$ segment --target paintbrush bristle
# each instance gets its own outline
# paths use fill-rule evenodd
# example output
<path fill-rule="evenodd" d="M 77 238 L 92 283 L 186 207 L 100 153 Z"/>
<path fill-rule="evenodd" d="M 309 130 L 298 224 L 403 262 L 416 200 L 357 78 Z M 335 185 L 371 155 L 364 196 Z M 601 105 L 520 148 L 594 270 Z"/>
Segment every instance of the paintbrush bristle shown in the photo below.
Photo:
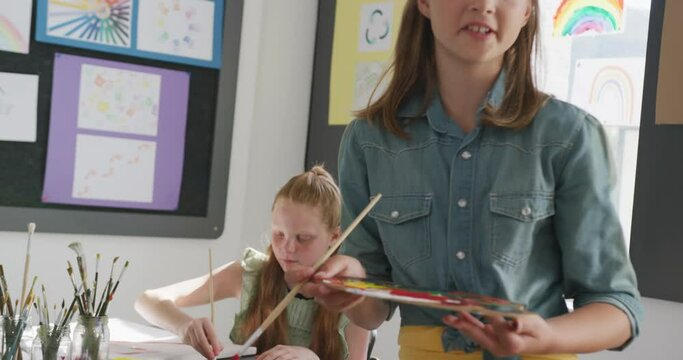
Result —
<path fill-rule="evenodd" d="M 79 242 L 73 242 L 67 246 L 74 251 L 77 255 L 77 256 L 83 256 L 83 252 L 81 243 Z"/>

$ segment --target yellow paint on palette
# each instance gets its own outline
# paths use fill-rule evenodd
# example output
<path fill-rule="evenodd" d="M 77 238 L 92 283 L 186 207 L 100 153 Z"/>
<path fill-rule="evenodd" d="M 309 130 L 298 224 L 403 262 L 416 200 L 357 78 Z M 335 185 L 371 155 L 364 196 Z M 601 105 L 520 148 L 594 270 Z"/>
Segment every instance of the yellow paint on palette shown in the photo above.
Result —
<path fill-rule="evenodd" d="M 353 119 L 352 111 L 360 109 L 367 105 L 370 96 L 384 70 L 389 65 L 397 35 L 401 16 L 406 0 L 389 0 L 381 1 L 359 0 L 345 0 L 336 2 L 335 22 L 329 92 L 330 96 L 328 120 L 329 125 L 346 125 Z"/>

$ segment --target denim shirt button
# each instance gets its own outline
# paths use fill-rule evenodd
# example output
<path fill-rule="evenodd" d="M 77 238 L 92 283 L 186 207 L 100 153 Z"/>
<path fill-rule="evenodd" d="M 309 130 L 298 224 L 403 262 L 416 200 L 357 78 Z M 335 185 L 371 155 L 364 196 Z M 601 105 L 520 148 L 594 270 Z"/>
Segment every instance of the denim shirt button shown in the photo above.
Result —
<path fill-rule="evenodd" d="M 463 199 L 459 199 L 457 202 L 457 205 L 461 208 L 463 208 L 467 206 L 467 200 Z"/>
<path fill-rule="evenodd" d="M 465 252 L 461 251 L 459 251 L 456 253 L 456 257 L 460 260 L 464 260 L 466 256 Z"/>
<path fill-rule="evenodd" d="M 400 214 L 399 211 L 395 210 L 390 213 L 391 218 L 395 219 L 399 217 Z"/>
<path fill-rule="evenodd" d="M 461 157 L 465 160 L 471 159 L 472 155 L 469 151 L 465 151 L 461 153 Z"/>
<path fill-rule="evenodd" d="M 530 207 L 526 206 L 527 207 L 522 208 L 521 213 L 523 216 L 527 217 L 532 214 L 532 209 Z"/>

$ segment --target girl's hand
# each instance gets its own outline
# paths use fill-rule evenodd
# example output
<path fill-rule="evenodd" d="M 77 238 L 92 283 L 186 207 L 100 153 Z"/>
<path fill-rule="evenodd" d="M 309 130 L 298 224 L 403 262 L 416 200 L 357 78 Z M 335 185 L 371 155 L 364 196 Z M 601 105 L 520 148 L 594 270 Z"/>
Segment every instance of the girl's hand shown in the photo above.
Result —
<path fill-rule="evenodd" d="M 200 318 L 198 319 L 193 319 L 185 324 L 181 329 L 182 339 L 184 343 L 190 345 L 206 358 L 209 359 L 213 359 L 224 349 L 217 337 L 214 329 L 209 319 L 205 318 Z"/>
<path fill-rule="evenodd" d="M 302 268 L 286 273 L 285 277 L 288 283 L 295 283 L 312 279 L 321 279 L 342 276 L 357 277 L 364 278 L 366 274 L 364 269 L 358 260 L 352 257 L 341 255 L 333 255 L 326 263 L 322 265 L 317 273 L 313 273 L 313 268 Z M 317 302 L 329 310 L 342 312 L 349 309 L 362 301 L 364 297 L 332 289 L 322 284 L 309 282 L 302 288 L 301 293 L 306 296 L 315 298 Z"/>
<path fill-rule="evenodd" d="M 457 316 L 448 315 L 443 318 L 443 322 L 447 325 L 453 327 L 491 353 L 498 357 L 522 354 L 535 354 L 552 352 L 553 328 L 540 316 L 533 314 L 522 316 L 513 321 L 506 320 L 502 317 L 486 316 L 488 323 L 485 324 L 468 312 L 459 312 Z"/>
<path fill-rule="evenodd" d="M 255 360 L 319 360 L 319 358 L 314 352 L 309 349 L 302 347 L 297 346 L 277 345 L 269 350 L 257 356 Z"/>

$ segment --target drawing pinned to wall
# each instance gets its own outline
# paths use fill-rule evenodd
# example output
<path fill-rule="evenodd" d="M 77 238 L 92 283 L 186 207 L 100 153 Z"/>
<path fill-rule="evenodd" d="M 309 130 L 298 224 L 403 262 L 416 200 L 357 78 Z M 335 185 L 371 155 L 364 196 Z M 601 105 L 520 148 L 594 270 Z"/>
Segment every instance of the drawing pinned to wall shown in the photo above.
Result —
<path fill-rule="evenodd" d="M 131 46 L 131 25 L 132 5 L 131 0 L 48 0 L 47 15 L 47 34 L 51 36 L 89 43 L 97 43 L 127 48 Z"/>
<path fill-rule="evenodd" d="M 624 0 L 563 0 L 555 11 L 553 27 L 553 35 L 557 37 L 562 36 L 575 36 L 587 34 L 606 34 L 619 32 L 623 32 L 624 20 Z"/>
<path fill-rule="evenodd" d="M 645 58 L 610 58 L 608 59 L 585 59 L 577 60 L 571 98 L 571 102 L 583 108 L 593 114 L 602 122 L 609 125 L 627 125 L 639 126 L 643 91 L 643 76 L 645 65 Z"/>
<path fill-rule="evenodd" d="M 354 96 L 353 110 L 360 109 L 366 107 L 375 90 L 374 98 L 376 99 L 379 94 L 383 93 L 386 87 L 386 82 L 382 82 L 383 86 L 377 87 L 376 92 L 375 89 L 386 67 L 386 63 L 378 62 L 360 62 L 356 64 Z"/>
<path fill-rule="evenodd" d="M 333 38 L 332 61 L 330 67 L 330 79 L 328 121 L 329 125 L 347 125 L 352 119 L 352 111 L 366 106 L 371 93 L 384 70 L 389 62 L 397 34 L 398 26 L 406 0 L 394 0 L 381 2 L 365 0 L 336 1 L 334 33 Z M 353 24 L 350 32 L 348 24 Z M 380 88 L 375 96 L 382 92 Z"/>
<path fill-rule="evenodd" d="M 391 31 L 393 23 L 393 2 L 387 2 L 385 3 L 380 3 L 364 4 L 361 9 L 361 16 L 359 34 L 359 44 L 358 51 L 362 52 L 377 51 L 386 51 L 391 49 Z"/>
<path fill-rule="evenodd" d="M 31 22 L 32 1 L 0 0 L 0 51 L 4 51 L 28 54 L 29 50 Z"/>
<path fill-rule="evenodd" d="M 138 14 L 138 49 L 166 54 L 195 58 L 210 61 L 213 57 L 213 36 L 214 26 L 213 22 L 215 9 L 214 1 L 198 0 L 146 0 L 140 2 Z"/>
<path fill-rule="evenodd" d="M 53 0 L 37 0 L 36 23 L 36 40 L 43 42 L 171 62 L 214 68 L 221 68 L 222 31 L 225 0 Z"/>
<path fill-rule="evenodd" d="M 32 142 L 36 142 L 37 105 L 38 99 L 38 75 L 21 74 L 0 72 L 0 141 L 11 141 Z"/>
<path fill-rule="evenodd" d="M 78 121 L 79 128 L 119 132 L 153 136 L 157 135 L 159 102 L 161 83 L 161 79 L 159 75 L 84 64 L 81 69 Z"/>
<path fill-rule="evenodd" d="M 175 210 L 178 204 L 182 175 L 189 89 L 189 74 L 184 72 L 69 55 L 57 53 L 55 58 L 47 160 L 42 198 L 42 202 L 66 204 L 163 210 Z M 146 83 L 148 88 L 135 91 L 128 87 L 129 94 L 121 94 L 118 105 L 116 88 Z M 156 98 L 158 113 L 152 117 L 153 106 L 143 99 L 150 97 Z M 127 116 L 131 106 L 142 116 Z M 123 132 L 122 124 L 128 126 Z M 95 92 L 94 99 L 88 98 Z M 123 113 L 124 119 L 117 118 Z"/>
<path fill-rule="evenodd" d="M 156 155 L 156 143 L 152 141 L 146 141 L 82 134 L 78 134 L 76 138 L 74 176 L 72 196 L 76 198 L 139 202 L 150 203 L 153 199 L 155 159 Z"/>

